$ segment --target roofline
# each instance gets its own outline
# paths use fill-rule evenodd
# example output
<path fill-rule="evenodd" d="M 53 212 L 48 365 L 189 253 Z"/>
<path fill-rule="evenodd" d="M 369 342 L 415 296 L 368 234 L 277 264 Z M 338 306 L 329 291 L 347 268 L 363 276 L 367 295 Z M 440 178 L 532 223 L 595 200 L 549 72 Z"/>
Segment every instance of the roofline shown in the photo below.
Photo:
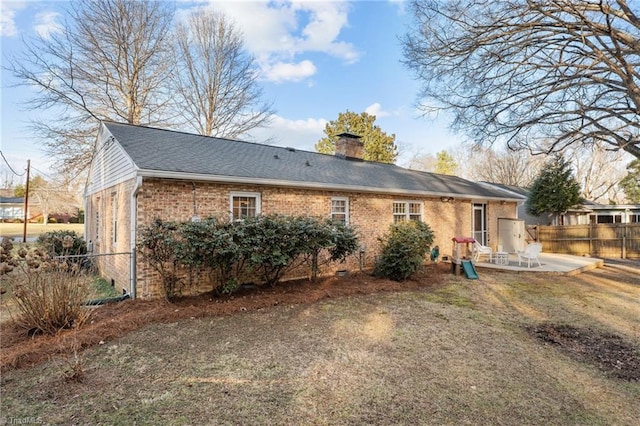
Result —
<path fill-rule="evenodd" d="M 505 188 L 499 184 L 484 181 L 480 181 L 475 183 L 485 187 L 497 188 L 497 189 L 508 193 L 517 196 L 519 200 L 526 200 L 528 196 L 526 196 L 508 188 Z"/>
<path fill-rule="evenodd" d="M 305 182 L 274 179 L 254 178 L 231 176 L 167 171 L 148 169 L 138 169 L 136 174 L 141 177 L 205 181 L 226 183 L 249 184 L 267 185 L 272 186 L 324 190 L 338 190 L 354 192 L 384 193 L 398 195 L 414 195 L 441 197 L 443 196 L 469 200 L 480 199 L 517 202 L 521 199 L 501 197 L 461 195 L 457 193 L 424 191 L 416 191 L 349 185 L 344 185 L 328 184 L 320 182 Z"/>
<path fill-rule="evenodd" d="M 590 209 L 601 210 L 617 210 L 628 209 L 632 210 L 636 209 L 640 209 L 640 204 L 624 204 L 610 205 L 600 204 L 596 204 L 594 205 L 590 205 L 589 207 Z"/>

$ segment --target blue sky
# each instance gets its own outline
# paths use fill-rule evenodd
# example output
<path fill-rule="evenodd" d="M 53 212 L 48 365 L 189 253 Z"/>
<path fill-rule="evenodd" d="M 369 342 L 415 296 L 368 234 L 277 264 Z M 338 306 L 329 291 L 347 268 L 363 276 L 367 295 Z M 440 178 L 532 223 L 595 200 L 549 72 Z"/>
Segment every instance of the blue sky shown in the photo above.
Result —
<path fill-rule="evenodd" d="M 244 34 L 247 49 L 255 56 L 263 72 L 261 83 L 267 100 L 271 100 L 276 111 L 270 127 L 253 131 L 249 138 L 258 142 L 269 140 L 274 144 L 312 151 L 315 143 L 322 137 L 326 122 L 337 118 L 339 113 L 348 110 L 359 113 L 365 111 L 378 117 L 376 122 L 386 133 L 394 133 L 401 150 L 400 166 L 415 154 L 427 154 L 451 148 L 459 143 L 460 138 L 449 132 L 445 117 L 422 118 L 416 107 L 416 96 L 420 86 L 401 63 L 402 51 L 399 39 L 412 21 L 404 1 L 343 1 L 274 1 L 268 2 L 250 1 L 228 2 L 185 1 L 177 2 L 177 20 L 192 7 L 211 7 L 222 11 L 234 20 Z M 2 69 L 1 96 L 1 149 L 10 164 L 20 173 L 29 158 L 36 169 L 48 172 L 52 161 L 40 148 L 35 136 L 30 132 L 28 120 L 33 117 L 55 120 L 55 115 L 46 111 L 27 111 L 21 103 L 34 93 L 27 87 L 11 87 L 17 82 L 10 73 Z M 21 38 L 40 32 L 55 31 L 69 3 L 61 1 L 1 1 L 0 32 L 3 66 L 7 55 L 18 53 L 22 48 Z"/>

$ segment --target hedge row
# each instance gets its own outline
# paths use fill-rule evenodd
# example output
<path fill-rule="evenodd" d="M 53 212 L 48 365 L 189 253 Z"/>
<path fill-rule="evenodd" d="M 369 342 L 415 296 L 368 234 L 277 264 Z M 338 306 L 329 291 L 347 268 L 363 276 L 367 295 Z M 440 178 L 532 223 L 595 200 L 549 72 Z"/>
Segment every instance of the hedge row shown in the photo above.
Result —
<path fill-rule="evenodd" d="M 289 269 L 307 264 L 311 278 L 315 278 L 323 265 L 333 262 L 342 262 L 359 247 L 354 229 L 340 222 L 312 217 L 293 217 L 278 215 L 265 215 L 234 222 L 214 217 L 196 222 L 176 222 L 157 219 L 148 226 L 141 228 L 139 232 L 138 249 L 141 254 L 160 275 L 167 300 L 171 300 L 180 295 L 184 286 L 180 271 L 183 267 L 195 267 L 208 270 L 214 283 L 213 291 L 218 294 L 231 293 L 237 289 L 245 277 L 258 276 L 262 284 L 275 285 Z"/>

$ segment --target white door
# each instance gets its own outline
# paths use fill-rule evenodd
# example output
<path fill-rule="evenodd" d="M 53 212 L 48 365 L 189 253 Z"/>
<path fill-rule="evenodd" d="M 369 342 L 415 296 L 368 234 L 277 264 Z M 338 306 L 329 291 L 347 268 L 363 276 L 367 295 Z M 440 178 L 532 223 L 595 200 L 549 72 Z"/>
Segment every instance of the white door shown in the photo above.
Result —
<path fill-rule="evenodd" d="M 502 251 L 506 252 L 513 253 L 524 248 L 525 236 L 525 224 L 524 220 L 511 219 L 507 218 L 498 218 L 498 244 L 499 248 L 502 247 Z"/>
<path fill-rule="evenodd" d="M 486 214 L 486 204 L 473 204 L 473 238 L 481 244 L 483 245 L 487 245 L 487 237 Z"/>

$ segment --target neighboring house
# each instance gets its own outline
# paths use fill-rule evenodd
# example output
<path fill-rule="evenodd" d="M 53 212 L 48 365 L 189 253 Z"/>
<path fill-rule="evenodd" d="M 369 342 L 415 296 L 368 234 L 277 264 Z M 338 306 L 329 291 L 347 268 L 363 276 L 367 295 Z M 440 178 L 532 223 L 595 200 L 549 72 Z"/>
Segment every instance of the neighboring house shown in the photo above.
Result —
<path fill-rule="evenodd" d="M 354 135 L 344 134 L 336 145 L 335 156 L 275 146 L 216 138 L 132 125 L 102 122 L 97 138 L 97 146 L 85 193 L 85 237 L 96 255 L 134 251 L 137 231 L 157 218 L 180 221 L 225 214 L 234 219 L 260 214 L 309 215 L 342 219 L 357 228 L 365 267 L 372 267 L 379 250 L 378 238 L 386 232 L 392 223 L 407 220 L 419 220 L 428 223 L 435 233 L 434 245 L 439 245 L 442 254 L 450 253 L 452 236 L 473 236 L 483 244 L 497 247 L 497 218 L 515 218 L 518 197 L 456 177 L 409 170 L 390 164 L 362 161 L 363 145 Z M 158 297 L 161 290 L 157 273 L 139 258 L 131 267 L 131 276 L 123 265 L 108 261 L 109 256 L 103 256 L 102 273 L 137 297 Z M 354 269 L 358 268 L 358 259 L 354 258 L 346 266 Z"/>
<path fill-rule="evenodd" d="M 632 204 L 610 205 L 600 204 L 588 201 L 586 201 L 581 205 L 582 209 L 575 209 L 568 212 L 565 216 L 569 222 L 566 224 L 593 224 L 616 223 L 640 223 L 640 204 Z"/>
<path fill-rule="evenodd" d="M 0 219 L 5 221 L 9 220 L 18 219 L 23 220 L 25 216 L 24 213 L 24 197 L 0 197 Z"/>
<path fill-rule="evenodd" d="M 567 225 L 595 224 L 604 223 L 640 223 L 640 204 L 605 205 L 586 200 L 579 205 L 569 209 L 563 214 L 563 221 L 561 222 L 557 214 L 550 213 L 539 216 L 532 216 L 527 213 L 525 204 L 529 194 L 529 190 L 525 188 L 488 182 L 478 182 L 484 186 L 502 190 L 511 195 L 521 197 L 521 202 L 518 203 L 518 218 L 523 219 L 527 225 L 556 225 L 560 223 Z"/>

